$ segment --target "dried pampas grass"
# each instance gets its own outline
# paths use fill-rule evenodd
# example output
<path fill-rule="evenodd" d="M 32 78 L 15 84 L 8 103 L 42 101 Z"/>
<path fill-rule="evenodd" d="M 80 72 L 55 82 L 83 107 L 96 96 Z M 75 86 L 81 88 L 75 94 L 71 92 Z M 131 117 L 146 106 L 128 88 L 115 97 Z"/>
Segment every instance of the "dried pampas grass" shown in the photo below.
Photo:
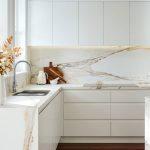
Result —
<path fill-rule="evenodd" d="M 2 46 L 1 48 L 0 46 L 0 75 L 2 75 L 6 74 L 11 71 L 12 71 L 14 62 L 16 57 L 18 57 L 21 53 L 21 48 L 19 47 L 12 47 L 13 36 L 12 38 L 12 36 L 9 36 Z"/>

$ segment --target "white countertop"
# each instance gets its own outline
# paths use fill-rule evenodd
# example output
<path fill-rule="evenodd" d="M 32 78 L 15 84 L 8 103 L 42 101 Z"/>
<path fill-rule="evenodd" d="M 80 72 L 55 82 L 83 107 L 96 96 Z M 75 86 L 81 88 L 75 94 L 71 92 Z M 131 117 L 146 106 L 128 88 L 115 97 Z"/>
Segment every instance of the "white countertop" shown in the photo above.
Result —
<path fill-rule="evenodd" d="M 68 84 L 50 85 L 32 85 L 32 84 L 27 86 L 23 89 L 21 90 L 50 90 L 49 94 L 48 94 L 45 96 L 11 96 L 11 95 L 7 97 L 5 105 L 3 107 L 38 107 L 39 109 L 39 111 L 49 103 L 62 89 L 69 89 L 86 90 L 84 89 L 91 90 L 97 89 L 100 90 L 114 90 L 131 89 L 143 89 L 143 87 L 138 87 L 137 85 L 129 83 L 124 84 L 120 83 L 109 83 L 111 82 L 104 84 L 98 88 L 97 88 L 96 84 L 88 84 L 84 85 L 82 84 Z M 150 89 L 149 86 L 148 89 Z M 144 88 L 145 90 L 145 87 Z"/>
<path fill-rule="evenodd" d="M 23 107 L 21 106 L 32 107 L 38 107 L 40 110 L 39 111 L 46 105 L 60 92 L 62 88 L 59 86 L 42 85 L 29 85 L 23 89 L 26 90 L 50 90 L 50 92 L 45 96 L 11 96 L 11 95 L 7 97 L 5 105 L 6 107 L 11 105 L 15 107 L 18 105 L 18 106 Z"/>

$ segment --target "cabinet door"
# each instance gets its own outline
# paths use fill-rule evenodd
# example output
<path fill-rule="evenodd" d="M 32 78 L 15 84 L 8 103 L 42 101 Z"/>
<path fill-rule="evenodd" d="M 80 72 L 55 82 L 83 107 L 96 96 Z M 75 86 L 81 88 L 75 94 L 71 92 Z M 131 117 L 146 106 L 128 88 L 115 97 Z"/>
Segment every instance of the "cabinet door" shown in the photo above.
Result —
<path fill-rule="evenodd" d="M 110 136 L 110 121 L 108 120 L 65 120 L 64 123 L 64 136 Z"/>
<path fill-rule="evenodd" d="M 118 90 L 114 91 L 111 91 L 111 102 L 117 102 L 121 103 L 122 102 L 127 102 L 129 103 L 132 102 L 130 103 L 135 102 L 133 103 L 140 102 L 144 102 L 144 100 L 145 96 L 150 94 L 150 90 Z"/>
<path fill-rule="evenodd" d="M 53 2 L 53 44 L 56 45 L 77 45 L 78 43 L 78 2 Z"/>
<path fill-rule="evenodd" d="M 144 136 L 144 120 L 111 120 L 111 136 Z"/>
<path fill-rule="evenodd" d="M 108 90 L 104 91 L 100 90 L 65 90 L 64 93 L 64 102 L 80 102 L 85 103 L 90 102 L 94 103 L 95 102 L 105 102 L 109 103 L 110 101 L 110 92 Z"/>
<path fill-rule="evenodd" d="M 37 0 L 29 0 L 28 5 L 28 45 L 51 45 L 52 43 L 52 2 L 49 0 L 45 0 L 41 1 Z"/>
<path fill-rule="evenodd" d="M 104 2 L 104 45 L 128 45 L 129 43 L 129 2 Z"/>
<path fill-rule="evenodd" d="M 110 119 L 110 104 L 108 103 L 65 103 L 64 106 L 64 119 Z"/>
<path fill-rule="evenodd" d="M 130 37 L 131 35 L 130 39 L 131 41 L 130 40 L 131 45 L 150 45 L 150 18 L 149 20 L 150 16 L 150 2 L 144 2 L 140 1 L 142 2 L 130 2 Z"/>
<path fill-rule="evenodd" d="M 60 138 L 63 134 L 63 114 L 62 110 L 63 108 L 63 104 L 62 93 L 59 93 L 45 108 L 39 115 L 39 150 L 56 150 L 56 148 L 59 142 Z"/>
<path fill-rule="evenodd" d="M 102 2 L 79 2 L 79 45 L 103 45 L 103 7 Z"/>
<path fill-rule="evenodd" d="M 111 119 L 144 119 L 145 114 L 144 103 L 111 103 Z"/>
<path fill-rule="evenodd" d="M 55 108 L 54 101 L 53 101 L 49 103 L 46 107 L 39 115 L 39 150 L 48 150 L 52 149 L 53 150 L 55 146 L 54 144 L 54 140 L 53 138 L 55 134 L 55 114 L 56 116 L 55 112 Z"/>

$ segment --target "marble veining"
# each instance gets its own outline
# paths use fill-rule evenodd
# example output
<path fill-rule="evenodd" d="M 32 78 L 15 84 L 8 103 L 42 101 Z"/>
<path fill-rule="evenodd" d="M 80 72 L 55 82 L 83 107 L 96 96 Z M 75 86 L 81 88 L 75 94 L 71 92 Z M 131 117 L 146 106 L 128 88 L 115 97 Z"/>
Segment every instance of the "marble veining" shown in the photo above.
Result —
<path fill-rule="evenodd" d="M 36 124 L 35 119 L 36 116 L 37 118 L 36 113 L 36 107 L 30 108 L 29 106 L 24 113 L 25 129 L 25 134 L 24 139 L 23 150 L 30 150 L 32 149 L 32 145 L 34 141 L 33 129 L 35 124 Z"/>
<path fill-rule="evenodd" d="M 0 108 L 0 114 L 1 119 L 0 128 L 0 149 L 3 150 L 11 150 L 9 149 L 18 150 L 37 150 L 38 148 L 38 143 L 37 139 L 33 141 L 32 140 L 32 135 L 35 139 L 37 137 L 38 131 L 35 131 L 38 130 L 37 126 L 35 126 L 39 123 L 36 120 L 38 116 L 38 112 L 37 114 L 36 111 L 33 111 L 37 108 L 31 107 L 25 107 L 17 105 L 12 105 L 14 104 L 10 105 L 4 105 L 4 106 Z"/>
<path fill-rule="evenodd" d="M 31 61 L 32 67 L 34 71 L 32 76 L 35 77 L 38 71 L 48 64 L 49 60 L 55 62 L 58 66 L 64 72 L 65 78 L 69 83 L 93 83 L 99 81 L 109 81 L 116 80 L 116 81 L 120 80 L 129 82 L 131 81 L 149 83 L 150 81 L 150 71 L 149 67 L 150 59 L 150 47 L 145 47 L 135 46 L 131 47 L 127 46 L 112 46 L 108 47 L 85 48 L 75 48 L 69 49 L 65 48 L 35 47 L 30 47 L 31 57 Z M 36 51 L 36 56 L 34 55 Z"/>

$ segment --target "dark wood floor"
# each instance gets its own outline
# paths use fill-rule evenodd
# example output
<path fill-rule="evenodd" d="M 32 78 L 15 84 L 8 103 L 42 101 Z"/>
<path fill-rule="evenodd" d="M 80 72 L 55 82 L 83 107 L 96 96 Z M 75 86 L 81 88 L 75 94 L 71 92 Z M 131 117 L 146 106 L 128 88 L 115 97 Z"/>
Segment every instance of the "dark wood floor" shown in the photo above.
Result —
<path fill-rule="evenodd" d="M 113 144 L 86 144 L 88 143 L 84 144 L 75 144 L 71 143 L 73 144 L 60 143 L 58 146 L 57 150 L 144 150 L 144 144 L 120 144 L 122 143 L 116 144 L 117 143 Z"/>

